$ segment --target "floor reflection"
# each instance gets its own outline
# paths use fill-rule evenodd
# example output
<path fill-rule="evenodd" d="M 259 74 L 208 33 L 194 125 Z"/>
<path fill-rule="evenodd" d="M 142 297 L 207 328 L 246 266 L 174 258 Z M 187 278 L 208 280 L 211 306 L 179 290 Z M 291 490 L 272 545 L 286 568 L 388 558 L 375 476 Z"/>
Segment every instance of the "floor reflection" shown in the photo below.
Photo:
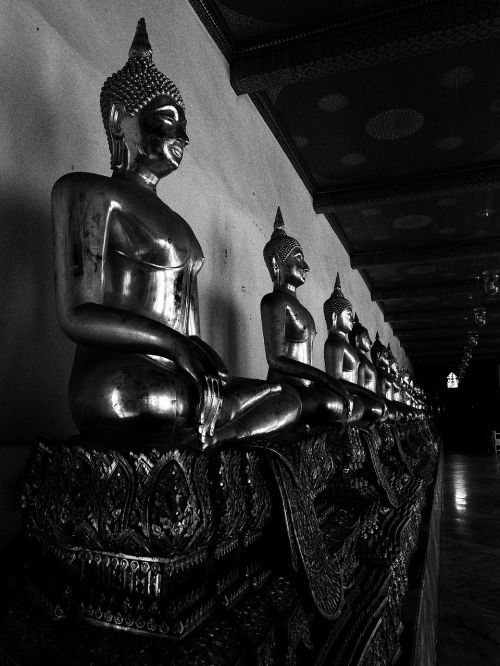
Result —
<path fill-rule="evenodd" d="M 500 665 L 500 456 L 446 455 L 444 470 L 439 601 L 438 666 Z"/>

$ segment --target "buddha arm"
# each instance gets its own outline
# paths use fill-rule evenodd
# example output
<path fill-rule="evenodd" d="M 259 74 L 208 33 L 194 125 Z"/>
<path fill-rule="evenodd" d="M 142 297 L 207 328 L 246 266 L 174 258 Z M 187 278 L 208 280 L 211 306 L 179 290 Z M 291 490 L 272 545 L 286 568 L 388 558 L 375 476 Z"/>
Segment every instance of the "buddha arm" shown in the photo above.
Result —
<path fill-rule="evenodd" d="M 58 319 L 65 334 L 76 343 L 104 346 L 125 351 L 159 355 L 178 361 L 189 355 L 189 341 L 184 335 L 161 323 L 148 317 L 104 304 L 103 291 L 104 261 L 113 208 L 103 194 L 88 195 L 84 187 L 78 190 L 68 178 L 64 177 L 54 185 L 52 197 L 52 220 L 53 218 L 56 270 L 56 300 Z"/>
<path fill-rule="evenodd" d="M 76 343 L 101 346 L 123 351 L 156 355 L 171 359 L 194 380 L 200 397 L 197 413 L 202 439 L 212 428 L 220 408 L 219 387 L 220 380 L 213 363 L 188 337 L 166 325 L 142 315 L 107 305 L 103 301 L 104 263 L 110 224 L 114 208 L 104 194 L 95 191 L 90 194 L 84 183 L 77 181 L 75 186 L 72 178 L 64 177 L 55 184 L 52 195 L 52 215 L 54 230 L 56 273 L 56 300 L 58 319 L 65 334 Z"/>
<path fill-rule="evenodd" d="M 341 384 L 350 392 L 362 396 L 373 399 L 373 392 L 366 388 L 360 384 L 343 379 L 342 372 L 344 357 L 344 349 L 339 345 L 331 342 L 327 339 L 324 349 L 325 367 L 327 373 L 343 383 Z"/>
<path fill-rule="evenodd" d="M 349 395 L 337 380 L 315 367 L 287 356 L 285 348 L 286 313 L 286 305 L 274 298 L 274 294 L 269 294 L 262 299 L 261 306 L 261 312 L 266 358 L 270 368 L 284 374 L 309 380 L 328 386 L 331 390 L 342 398 L 349 410 L 350 408 L 350 399 Z"/>
<path fill-rule="evenodd" d="M 209 346 L 206 342 L 201 339 L 200 334 L 199 311 L 199 302 L 197 284 L 197 276 L 194 276 L 192 281 L 191 290 L 191 297 L 188 327 L 188 334 L 190 339 L 204 355 L 208 357 L 215 367 L 223 386 L 230 381 L 230 374 L 228 369 L 224 362 L 214 349 Z"/>

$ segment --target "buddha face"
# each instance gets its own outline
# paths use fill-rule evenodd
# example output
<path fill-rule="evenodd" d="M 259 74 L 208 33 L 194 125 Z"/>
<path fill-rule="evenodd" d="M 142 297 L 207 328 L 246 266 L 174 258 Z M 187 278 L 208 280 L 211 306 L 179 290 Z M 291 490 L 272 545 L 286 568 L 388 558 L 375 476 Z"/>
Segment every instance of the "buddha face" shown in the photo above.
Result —
<path fill-rule="evenodd" d="M 358 339 L 358 348 L 365 353 L 369 353 L 373 345 L 368 332 L 365 328 L 360 334 L 357 339 Z"/>
<path fill-rule="evenodd" d="M 375 356 L 375 366 L 384 370 L 388 370 L 389 362 L 388 353 L 385 347 L 381 345 L 376 351 Z"/>
<path fill-rule="evenodd" d="M 281 263 L 281 271 L 280 269 L 282 283 L 297 287 L 303 285 L 306 279 L 306 275 L 310 270 L 308 265 L 305 260 L 302 249 L 298 246 L 291 251 L 291 252 L 284 262 Z"/>
<path fill-rule="evenodd" d="M 184 109 L 170 97 L 165 95 L 160 95 L 143 107 L 135 117 L 127 116 L 122 121 L 123 135 L 133 161 L 144 166 L 159 178 L 163 177 L 178 168 L 182 159 L 184 150 L 189 141 L 186 131 L 186 120 Z"/>
<path fill-rule="evenodd" d="M 343 333 L 348 334 L 352 330 L 354 322 L 353 319 L 353 313 L 351 307 L 345 307 L 339 315 L 333 315 L 333 323 L 337 330 Z"/>

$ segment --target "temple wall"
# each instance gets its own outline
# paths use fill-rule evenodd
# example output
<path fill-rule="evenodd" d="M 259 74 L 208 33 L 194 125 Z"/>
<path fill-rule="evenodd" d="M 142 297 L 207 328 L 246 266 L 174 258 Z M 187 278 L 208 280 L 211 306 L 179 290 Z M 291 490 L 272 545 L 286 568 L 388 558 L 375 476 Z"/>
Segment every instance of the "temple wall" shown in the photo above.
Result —
<path fill-rule="evenodd" d="M 1 141 L 3 152 L 0 168 L 2 213 L 0 253 L 0 366 L 2 370 L 0 424 L 0 442 L 25 442 L 37 435 L 62 438 L 75 431 L 66 404 L 66 390 L 74 347 L 58 329 L 54 304 L 49 192 L 56 179 L 70 171 L 109 173 L 109 157 L 98 104 L 100 88 L 105 78 L 124 64 L 139 16 L 145 16 L 158 68 L 171 76 L 182 92 L 187 107 L 189 143 L 181 169 L 160 184 L 159 193 L 165 202 L 188 220 L 200 240 L 206 259 L 200 277 L 202 335 L 227 361 L 234 374 L 264 378 L 266 370 L 258 303 L 272 285 L 262 258 L 262 248 L 270 235 L 277 206 L 281 206 L 288 233 L 300 240 L 312 272 L 298 295 L 311 311 L 318 327 L 314 363 L 323 368 L 323 345 L 326 335 L 321 305 L 332 290 L 336 271 L 340 272 L 345 295 L 351 299 L 360 318 L 374 336 L 377 329 L 384 343 L 390 342 L 396 356 L 404 363 L 400 347 L 358 272 L 351 270 L 347 254 L 324 217 L 314 213 L 310 195 L 248 97 L 236 97 L 230 85 L 227 63 L 186 0 L 123 0 L 119 3 L 100 0 L 44 0 L 28 2 L 0 0 L 0 40 L 2 52 Z"/>

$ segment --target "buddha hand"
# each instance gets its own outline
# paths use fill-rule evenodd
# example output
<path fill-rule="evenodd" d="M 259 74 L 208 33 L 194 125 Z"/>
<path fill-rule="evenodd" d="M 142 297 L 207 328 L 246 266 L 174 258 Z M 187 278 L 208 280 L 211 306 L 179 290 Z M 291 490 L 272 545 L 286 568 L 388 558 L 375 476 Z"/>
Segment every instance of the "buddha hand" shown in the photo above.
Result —
<path fill-rule="evenodd" d="M 214 349 L 213 349 L 199 337 L 191 335 L 190 339 L 202 352 L 206 354 L 216 367 L 222 386 L 227 385 L 230 379 L 230 374 L 228 369 L 224 362 Z"/>
<path fill-rule="evenodd" d="M 327 375 L 327 386 L 342 399 L 344 407 L 344 412 L 343 416 L 347 421 L 349 419 L 352 413 L 354 405 L 354 400 L 352 396 L 349 392 L 344 389 L 340 382 L 331 376 Z"/>
<path fill-rule="evenodd" d="M 203 445 L 213 436 L 216 423 L 222 404 L 221 386 L 222 382 L 215 364 L 203 348 L 194 342 L 189 349 L 189 353 L 184 356 L 181 365 L 182 369 L 188 373 L 194 381 L 199 395 L 199 399 L 196 411 L 197 431 Z"/>

